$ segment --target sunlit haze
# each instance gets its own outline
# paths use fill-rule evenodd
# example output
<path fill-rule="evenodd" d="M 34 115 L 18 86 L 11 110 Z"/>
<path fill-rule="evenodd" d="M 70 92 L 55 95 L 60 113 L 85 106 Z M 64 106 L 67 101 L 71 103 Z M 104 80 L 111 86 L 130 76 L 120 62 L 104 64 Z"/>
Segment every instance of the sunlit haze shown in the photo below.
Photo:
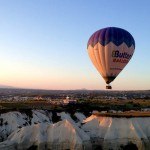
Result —
<path fill-rule="evenodd" d="M 127 30 L 133 35 L 136 44 L 134 56 L 129 63 L 114 81 L 112 84 L 114 90 L 145 90 L 150 89 L 150 37 L 149 39 L 150 31 L 150 1 L 148 0 L 143 1 L 131 0 L 122 1 L 118 0 L 113 1 L 99 0 L 83 0 L 85 1 L 78 0 L 74 1 L 68 0 L 61 1 L 53 0 L 27 0 L 23 1 L 17 0 L 8 0 L 4 1 L 0 1 L 0 85 L 7 85 L 15 87 L 43 89 L 63 89 L 67 90 L 72 89 L 92 89 L 105 90 L 105 82 L 93 65 L 90 60 L 87 51 L 87 42 L 92 33 L 99 29 L 110 26 L 119 27 Z"/>

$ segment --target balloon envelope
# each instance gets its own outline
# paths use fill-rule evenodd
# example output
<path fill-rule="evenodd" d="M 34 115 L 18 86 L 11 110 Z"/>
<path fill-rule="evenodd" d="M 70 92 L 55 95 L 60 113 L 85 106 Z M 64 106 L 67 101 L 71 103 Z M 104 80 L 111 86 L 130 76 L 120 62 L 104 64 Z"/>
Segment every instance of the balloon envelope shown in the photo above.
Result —
<path fill-rule="evenodd" d="M 98 30 L 94 33 L 90 38 L 87 45 L 87 48 L 89 56 L 92 62 L 98 71 L 104 79 L 107 84 L 111 83 L 118 75 L 120 73 L 130 60 L 133 55 L 135 47 L 135 43 L 134 39 L 131 34 L 127 31 L 123 29 L 115 27 L 109 27 Z"/>

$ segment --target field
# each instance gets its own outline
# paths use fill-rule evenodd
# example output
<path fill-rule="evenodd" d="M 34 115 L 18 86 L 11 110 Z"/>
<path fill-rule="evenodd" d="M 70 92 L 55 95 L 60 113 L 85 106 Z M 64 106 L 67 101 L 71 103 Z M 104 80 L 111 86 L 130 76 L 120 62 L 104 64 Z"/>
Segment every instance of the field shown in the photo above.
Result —
<path fill-rule="evenodd" d="M 124 112 L 123 112 L 119 113 L 121 112 L 117 113 L 92 113 L 97 116 L 114 117 L 124 117 L 128 118 L 133 117 L 150 117 L 150 111 L 145 112 L 137 111 L 126 111 Z"/>
<path fill-rule="evenodd" d="M 31 100 L 27 102 L 1 102 L 0 105 L 0 113 L 6 112 L 14 110 L 21 110 L 36 109 L 40 109 L 52 111 L 64 111 L 68 112 L 72 114 L 76 112 L 77 111 L 83 112 L 83 113 L 87 114 L 87 115 L 95 110 L 98 112 L 103 112 L 101 113 L 96 113 L 96 115 L 104 116 L 121 117 L 150 117 L 150 111 L 143 111 L 150 108 L 150 100 L 144 100 L 140 99 L 134 100 L 106 100 L 108 99 L 102 100 L 103 99 L 97 100 L 85 100 L 81 99 L 83 100 L 78 100 L 76 104 L 70 104 L 66 105 L 60 104 L 52 104 L 47 101 L 43 100 L 37 100 L 39 101 L 33 100 Z M 105 114 L 104 112 L 105 110 Z"/>

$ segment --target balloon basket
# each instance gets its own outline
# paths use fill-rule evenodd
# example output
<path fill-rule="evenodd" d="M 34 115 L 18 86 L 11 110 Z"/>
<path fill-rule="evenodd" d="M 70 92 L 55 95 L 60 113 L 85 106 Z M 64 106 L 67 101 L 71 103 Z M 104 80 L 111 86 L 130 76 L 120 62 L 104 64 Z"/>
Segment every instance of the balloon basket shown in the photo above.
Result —
<path fill-rule="evenodd" d="M 112 87 L 110 85 L 106 85 L 106 89 L 112 89 Z"/>

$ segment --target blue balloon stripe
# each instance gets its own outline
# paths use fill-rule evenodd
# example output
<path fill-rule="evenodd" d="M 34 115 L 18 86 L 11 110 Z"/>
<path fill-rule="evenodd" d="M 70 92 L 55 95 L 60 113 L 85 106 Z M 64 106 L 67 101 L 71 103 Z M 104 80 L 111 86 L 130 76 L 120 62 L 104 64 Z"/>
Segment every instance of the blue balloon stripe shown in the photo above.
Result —
<path fill-rule="evenodd" d="M 130 47 L 133 45 L 135 49 L 135 43 L 134 39 L 131 34 L 127 31 L 123 29 L 115 27 L 109 27 L 107 28 L 106 28 L 96 31 L 90 38 L 88 42 L 87 46 L 91 45 L 93 47 L 98 43 L 99 43 L 104 46 L 108 44 L 110 42 L 114 43 L 117 46 L 121 45 L 122 43 L 126 43 L 127 46 Z"/>

